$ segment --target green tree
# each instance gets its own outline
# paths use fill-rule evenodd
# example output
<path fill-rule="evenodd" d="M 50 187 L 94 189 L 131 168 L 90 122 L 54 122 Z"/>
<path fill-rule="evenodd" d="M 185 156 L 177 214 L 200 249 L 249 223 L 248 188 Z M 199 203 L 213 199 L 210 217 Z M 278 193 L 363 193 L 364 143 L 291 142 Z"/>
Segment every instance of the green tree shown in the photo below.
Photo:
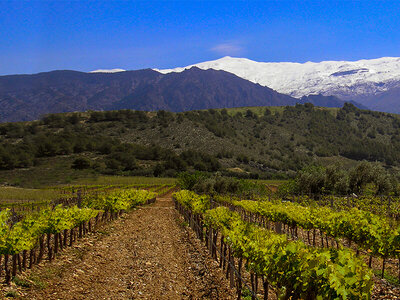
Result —
<path fill-rule="evenodd" d="M 309 194 L 320 194 L 324 192 L 324 188 L 326 175 L 326 169 L 320 166 L 308 166 L 299 172 L 298 176 L 297 176 L 296 180 L 302 192 Z"/>
<path fill-rule="evenodd" d="M 363 161 L 350 171 L 349 176 L 349 188 L 351 192 L 358 194 L 362 194 L 367 184 L 371 182 L 372 180 L 373 172 L 372 174 L 373 169 L 371 164 L 365 161 Z"/>

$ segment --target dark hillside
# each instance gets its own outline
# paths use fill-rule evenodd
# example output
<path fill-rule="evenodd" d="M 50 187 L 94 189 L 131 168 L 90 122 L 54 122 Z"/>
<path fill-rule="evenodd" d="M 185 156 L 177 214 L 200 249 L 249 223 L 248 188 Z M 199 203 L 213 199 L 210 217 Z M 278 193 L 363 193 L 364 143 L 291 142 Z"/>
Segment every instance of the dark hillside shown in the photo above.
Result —
<path fill-rule="evenodd" d="M 165 76 L 152 85 L 144 86 L 137 89 L 130 95 L 114 105 L 114 109 L 121 109 L 126 108 L 130 109 L 153 110 L 162 109 L 175 112 L 213 108 L 225 108 L 247 106 L 294 105 L 297 99 L 279 93 L 269 88 L 258 85 L 250 82 L 225 71 L 208 70 L 204 70 L 195 67 L 180 73 L 172 73 Z"/>
<path fill-rule="evenodd" d="M 0 122 L 15 121 L 26 121 L 38 119 L 43 115 L 50 113 L 56 113 L 93 110 L 131 109 L 153 111 L 161 109 L 178 112 L 198 109 L 239 107 L 246 106 L 262 106 L 293 105 L 297 102 L 310 102 L 320 106 L 341 107 L 344 102 L 337 98 L 319 96 L 301 100 L 279 93 L 267 87 L 263 87 L 224 71 L 208 70 L 201 70 L 195 67 L 180 73 L 162 74 L 151 69 L 113 73 L 88 73 L 73 71 L 57 71 L 28 75 L 0 76 Z"/>
<path fill-rule="evenodd" d="M 151 82 L 157 79 L 161 74 L 149 69 L 147 70 L 131 71 L 127 72 L 110 74 L 98 73 L 86 73 L 74 71 L 57 71 L 28 75 L 0 76 L 0 121 L 16 121 L 33 120 L 38 118 L 44 114 L 76 111 L 97 110 L 105 110 L 111 107 L 113 103 L 119 101 L 121 98 L 130 93 L 137 87 L 145 82 Z"/>
<path fill-rule="evenodd" d="M 343 106 L 343 100 L 335 96 L 324 96 L 320 94 L 316 95 L 312 95 L 304 96 L 299 99 L 298 103 L 303 104 L 307 103 L 311 103 L 317 106 L 326 107 L 339 107 Z M 353 101 L 345 101 L 352 104 L 361 109 L 368 109 L 367 107 L 363 105 Z"/>

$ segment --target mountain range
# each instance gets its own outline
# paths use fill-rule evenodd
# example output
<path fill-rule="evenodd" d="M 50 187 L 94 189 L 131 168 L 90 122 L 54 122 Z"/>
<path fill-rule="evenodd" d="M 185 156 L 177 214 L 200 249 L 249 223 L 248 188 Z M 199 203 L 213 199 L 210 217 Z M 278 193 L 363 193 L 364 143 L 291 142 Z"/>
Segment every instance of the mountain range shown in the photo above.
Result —
<path fill-rule="evenodd" d="M 385 57 L 376 59 L 353 61 L 330 61 L 298 63 L 284 62 L 272 63 L 258 62 L 243 58 L 225 57 L 217 60 L 204 62 L 180 68 L 157 70 L 163 73 L 180 72 L 194 66 L 203 69 L 223 70 L 234 74 L 240 77 L 263 86 L 267 86 L 279 92 L 298 98 L 314 94 L 319 94 L 327 96 L 335 96 L 346 101 L 352 100 L 360 103 L 374 110 L 387 112 L 400 113 L 400 57 Z"/>
<path fill-rule="evenodd" d="M 90 73 L 74 71 L 55 71 L 29 75 L 18 75 L 0 76 L 0 122 L 37 120 L 44 114 L 76 111 L 130 109 L 141 110 L 166 110 L 175 112 L 215 108 L 224 108 L 248 106 L 282 106 L 310 102 L 317 106 L 342 107 L 345 102 L 334 96 L 312 95 L 303 96 L 299 99 L 276 91 L 270 88 L 247 80 L 227 71 L 210 69 L 204 70 L 197 67 L 192 67 L 178 72 L 161 72 L 150 69 L 131 71 L 125 71 L 120 69 L 108 70 L 98 70 Z"/>

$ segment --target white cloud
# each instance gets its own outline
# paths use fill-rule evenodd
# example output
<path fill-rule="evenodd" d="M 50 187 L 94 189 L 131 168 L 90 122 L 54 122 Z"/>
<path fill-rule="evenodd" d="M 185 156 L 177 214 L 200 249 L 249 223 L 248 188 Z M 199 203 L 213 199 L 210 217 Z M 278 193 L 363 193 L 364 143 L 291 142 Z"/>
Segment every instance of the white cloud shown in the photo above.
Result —
<path fill-rule="evenodd" d="M 217 45 L 210 49 L 213 51 L 218 53 L 222 55 L 238 55 L 242 54 L 244 49 L 239 45 L 236 43 L 231 43 L 227 42 L 229 43 L 222 43 Z"/>

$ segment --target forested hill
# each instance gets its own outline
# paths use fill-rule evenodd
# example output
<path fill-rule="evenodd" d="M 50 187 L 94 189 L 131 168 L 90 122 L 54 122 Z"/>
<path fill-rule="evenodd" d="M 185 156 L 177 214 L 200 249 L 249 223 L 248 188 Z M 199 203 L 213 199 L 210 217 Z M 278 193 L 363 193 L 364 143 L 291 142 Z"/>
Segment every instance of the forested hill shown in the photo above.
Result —
<path fill-rule="evenodd" d="M 362 160 L 376 161 L 390 169 L 397 170 L 400 166 L 400 117 L 396 115 L 360 110 L 348 103 L 341 109 L 330 109 L 315 107 L 311 104 L 299 105 L 292 107 L 264 107 L 195 111 L 181 113 L 159 112 L 144 112 L 127 110 L 100 112 L 74 113 L 50 115 L 39 121 L 1 124 L 0 169 L 14 171 L 2 171 L 4 179 L 11 174 L 30 174 L 41 167 L 47 170 L 57 168 L 59 159 L 63 168 L 96 173 L 156 175 L 170 176 L 185 170 L 218 171 L 245 176 L 264 177 L 293 175 L 295 171 L 313 163 L 328 164 L 341 163 L 347 168 Z"/>

